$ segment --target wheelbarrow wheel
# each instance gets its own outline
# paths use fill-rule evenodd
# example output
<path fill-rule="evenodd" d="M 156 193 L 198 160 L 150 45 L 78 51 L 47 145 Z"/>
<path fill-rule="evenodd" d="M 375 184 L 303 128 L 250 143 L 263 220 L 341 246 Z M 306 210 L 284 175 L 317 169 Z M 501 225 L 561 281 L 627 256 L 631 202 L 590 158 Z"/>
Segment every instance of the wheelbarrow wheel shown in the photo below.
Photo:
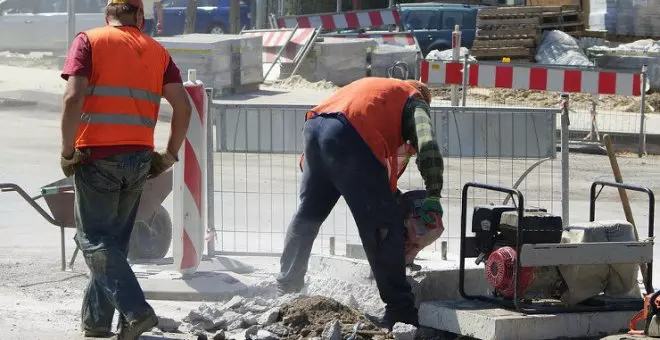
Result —
<path fill-rule="evenodd" d="M 172 222 L 169 214 L 163 206 L 160 206 L 149 221 L 139 220 L 135 222 L 131 237 L 129 244 L 129 248 L 128 259 L 133 260 L 159 259 L 164 257 L 169 250 L 171 244 L 172 234 Z"/>

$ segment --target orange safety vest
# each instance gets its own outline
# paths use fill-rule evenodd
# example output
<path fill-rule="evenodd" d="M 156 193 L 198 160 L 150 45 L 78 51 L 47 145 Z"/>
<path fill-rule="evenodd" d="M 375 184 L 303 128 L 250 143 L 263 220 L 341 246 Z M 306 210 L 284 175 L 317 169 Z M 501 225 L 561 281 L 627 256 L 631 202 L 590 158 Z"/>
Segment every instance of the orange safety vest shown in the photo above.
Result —
<path fill-rule="evenodd" d="M 342 113 L 368 145 L 376 157 L 381 161 L 388 171 L 391 190 L 396 191 L 398 178 L 403 172 L 409 158 L 416 151 L 402 137 L 402 114 L 408 99 L 414 96 L 422 98 L 421 94 L 414 86 L 398 79 L 369 77 L 358 80 L 338 90 L 321 104 L 306 113 L 306 119 L 319 115 L 330 113 Z"/>
<path fill-rule="evenodd" d="M 75 144 L 76 148 L 105 146 L 134 145 L 154 147 L 154 131 L 161 101 L 164 75 L 170 60 L 168 52 L 157 42 L 134 27 L 118 27 L 107 26 L 93 29 L 85 32 L 90 42 L 92 59 L 92 71 Z"/>

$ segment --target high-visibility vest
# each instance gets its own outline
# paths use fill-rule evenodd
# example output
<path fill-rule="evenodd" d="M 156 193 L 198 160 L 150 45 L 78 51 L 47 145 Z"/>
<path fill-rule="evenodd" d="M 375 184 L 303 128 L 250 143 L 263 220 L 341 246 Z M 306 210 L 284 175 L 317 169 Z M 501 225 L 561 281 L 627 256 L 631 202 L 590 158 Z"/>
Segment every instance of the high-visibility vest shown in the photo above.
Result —
<path fill-rule="evenodd" d="M 313 116 L 334 113 L 342 113 L 367 144 L 375 156 L 387 168 L 391 190 L 396 192 L 398 179 L 403 172 L 409 158 L 416 151 L 402 137 L 402 116 L 404 108 L 409 98 L 414 97 L 422 98 L 418 90 L 410 84 L 398 79 L 369 77 L 358 80 L 338 90 L 321 104 L 306 113 L 307 120 Z"/>
<path fill-rule="evenodd" d="M 91 45 L 92 69 L 75 144 L 77 148 L 101 146 L 136 145 L 154 147 L 154 131 L 157 120 L 163 88 L 163 77 L 170 60 L 168 52 L 157 42 L 134 27 L 117 27 L 108 26 L 85 31 Z"/>

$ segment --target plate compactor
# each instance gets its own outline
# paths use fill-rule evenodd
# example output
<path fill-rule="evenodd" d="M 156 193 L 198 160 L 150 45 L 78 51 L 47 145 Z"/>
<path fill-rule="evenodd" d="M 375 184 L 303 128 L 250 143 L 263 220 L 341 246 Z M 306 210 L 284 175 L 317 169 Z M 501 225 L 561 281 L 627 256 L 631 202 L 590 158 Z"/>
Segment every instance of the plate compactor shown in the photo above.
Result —
<path fill-rule="evenodd" d="M 459 290 L 462 297 L 490 302 L 528 314 L 595 311 L 640 310 L 644 304 L 638 281 L 639 268 L 643 268 L 643 281 L 648 294 L 653 293 L 652 280 L 654 201 L 653 192 L 647 188 L 607 182 L 594 182 L 591 188 L 589 222 L 564 227 L 561 217 L 549 213 L 544 209 L 526 209 L 523 194 L 515 189 L 477 183 L 468 183 L 463 187 L 462 198 L 459 281 Z M 648 240 L 637 241 L 634 226 L 625 221 L 595 221 L 595 204 L 598 186 L 601 192 L 604 187 L 612 187 L 646 193 L 649 198 L 649 213 Z M 486 205 L 474 207 L 471 226 L 474 236 L 467 237 L 467 201 L 469 188 L 497 191 L 513 198 L 513 205 Z M 465 292 L 465 262 L 467 258 L 475 258 L 475 263 L 484 265 L 487 279 L 493 290 L 487 295 L 471 295 Z"/>

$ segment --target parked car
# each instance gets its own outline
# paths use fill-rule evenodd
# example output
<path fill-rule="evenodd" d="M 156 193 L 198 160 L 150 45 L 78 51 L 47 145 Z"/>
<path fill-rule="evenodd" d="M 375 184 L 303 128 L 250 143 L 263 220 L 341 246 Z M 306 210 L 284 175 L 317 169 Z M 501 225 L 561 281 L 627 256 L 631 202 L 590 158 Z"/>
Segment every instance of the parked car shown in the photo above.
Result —
<path fill-rule="evenodd" d="M 407 31 L 413 29 L 424 56 L 434 50 L 445 50 L 451 48 L 452 34 L 455 25 L 460 25 L 461 34 L 461 47 L 471 48 L 476 34 L 476 26 L 478 10 L 481 6 L 460 5 L 454 4 L 424 3 L 400 4 L 401 11 L 402 29 Z"/>
<path fill-rule="evenodd" d="M 230 0 L 197 0 L 197 13 L 195 29 L 195 33 L 208 33 L 221 34 L 229 31 L 229 12 Z M 187 0 L 163 0 L 164 27 L 161 36 L 169 36 L 183 34 L 185 23 Z M 251 12 L 250 7 L 244 1 L 240 1 L 240 26 L 248 28 L 251 27 Z"/>
<path fill-rule="evenodd" d="M 19 52 L 38 51 L 62 51 L 66 49 L 68 39 L 67 34 L 68 21 L 66 0 L 0 0 L 0 51 L 7 50 Z M 76 31 L 81 31 L 104 25 L 105 21 L 102 11 L 107 2 L 103 0 L 76 0 Z"/>
<path fill-rule="evenodd" d="M 0 0 L 0 51 L 8 50 L 17 52 L 44 51 L 62 52 L 66 49 L 68 18 L 66 4 L 68 0 Z M 229 0 L 197 0 L 196 33 L 225 33 L 229 26 Z M 108 0 L 75 0 L 76 31 L 78 32 L 105 25 L 103 10 Z M 187 0 L 163 0 L 164 24 L 162 35 L 174 35 L 183 34 L 186 14 Z M 240 16 L 241 27 L 250 27 L 251 23 L 250 7 L 241 1 Z"/>

